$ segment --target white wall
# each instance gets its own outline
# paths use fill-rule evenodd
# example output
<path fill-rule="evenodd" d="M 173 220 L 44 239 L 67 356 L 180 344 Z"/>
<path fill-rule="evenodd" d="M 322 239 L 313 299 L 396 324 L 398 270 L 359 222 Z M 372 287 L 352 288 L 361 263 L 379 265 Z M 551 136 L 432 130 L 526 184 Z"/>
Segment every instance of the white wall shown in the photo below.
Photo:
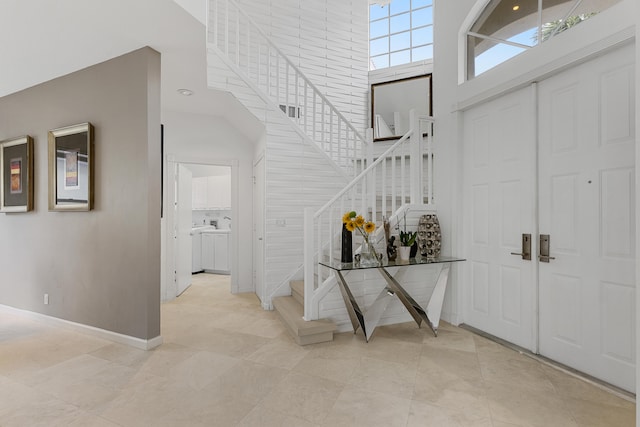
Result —
<path fill-rule="evenodd" d="M 640 43 L 637 42 L 640 40 L 640 3 L 636 2 L 635 19 L 636 61 L 636 123 L 635 127 L 636 131 L 636 167 L 635 171 L 636 175 L 635 185 L 636 191 L 636 254 L 640 254 L 640 168 L 637 166 L 640 165 L 640 137 L 637 131 L 640 127 L 640 91 L 637 89 L 640 88 Z M 640 366 L 640 316 L 637 315 L 640 311 L 640 263 L 636 261 L 636 362 L 636 367 Z M 640 382 L 640 369 L 636 369 L 636 391 Z M 636 420 L 640 420 L 640 405 L 636 405 Z"/>
<path fill-rule="evenodd" d="M 434 153 L 437 160 L 435 168 L 434 187 L 434 199 L 443 235 L 443 254 L 464 257 L 459 229 L 461 184 L 459 178 L 462 172 L 461 165 L 461 137 L 459 129 L 459 115 L 453 107 L 457 98 L 458 86 L 457 77 L 458 53 L 457 34 L 461 24 L 475 0 L 457 0 L 454 8 L 445 0 L 435 0 L 434 5 L 434 22 L 438 23 L 434 28 L 433 108 L 435 121 Z M 460 300 L 459 280 L 462 264 L 452 264 L 449 286 L 447 292 L 442 317 L 447 320 L 456 324 L 460 322 L 458 308 Z"/>
<path fill-rule="evenodd" d="M 237 233 L 239 246 L 236 251 L 242 258 L 238 262 L 239 270 L 232 279 L 237 282 L 238 292 L 250 292 L 254 291 L 252 257 L 241 254 L 252 254 L 252 231 L 253 223 L 252 215 L 253 205 L 252 200 L 253 186 L 252 182 L 254 147 L 257 141 L 252 141 L 222 117 L 191 114 L 171 111 L 164 111 L 162 116 L 165 132 L 165 168 L 167 167 L 166 156 L 173 156 L 178 160 L 193 160 L 205 163 L 214 163 L 218 161 L 238 160 L 238 194 L 239 208 L 233 219 L 233 232 Z M 167 204 L 165 187 L 165 209 Z"/>

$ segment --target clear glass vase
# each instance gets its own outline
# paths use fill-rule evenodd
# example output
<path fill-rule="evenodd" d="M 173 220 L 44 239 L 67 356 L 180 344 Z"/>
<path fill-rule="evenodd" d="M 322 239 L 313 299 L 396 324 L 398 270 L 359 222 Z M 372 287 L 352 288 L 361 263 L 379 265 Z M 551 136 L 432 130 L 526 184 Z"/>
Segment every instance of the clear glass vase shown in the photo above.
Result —
<path fill-rule="evenodd" d="M 380 256 L 373 246 L 366 240 L 362 245 L 360 255 L 360 264 L 362 267 L 381 266 L 381 261 Z"/>

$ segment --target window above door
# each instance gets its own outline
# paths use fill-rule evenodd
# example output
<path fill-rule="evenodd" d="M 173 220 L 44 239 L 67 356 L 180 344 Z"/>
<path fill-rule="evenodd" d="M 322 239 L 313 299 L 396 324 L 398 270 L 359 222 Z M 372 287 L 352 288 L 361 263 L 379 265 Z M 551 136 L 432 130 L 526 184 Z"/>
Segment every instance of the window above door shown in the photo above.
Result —
<path fill-rule="evenodd" d="M 542 43 L 567 30 L 619 2 L 620 0 L 480 0 L 487 3 L 466 32 L 466 60 L 467 64 L 466 75 L 467 79 L 471 79 L 521 53 Z"/>

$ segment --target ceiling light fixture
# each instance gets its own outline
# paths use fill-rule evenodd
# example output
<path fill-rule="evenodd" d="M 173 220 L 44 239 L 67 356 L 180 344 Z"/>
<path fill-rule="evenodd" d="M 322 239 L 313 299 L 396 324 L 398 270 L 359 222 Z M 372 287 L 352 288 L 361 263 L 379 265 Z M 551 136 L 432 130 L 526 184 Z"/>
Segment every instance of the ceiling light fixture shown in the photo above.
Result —
<path fill-rule="evenodd" d="M 520 6 L 518 5 L 513 6 L 513 11 L 518 11 L 520 8 Z"/>
<path fill-rule="evenodd" d="M 189 96 L 193 95 L 193 91 L 189 90 L 190 89 L 186 89 L 182 88 L 184 89 L 178 89 L 177 92 L 182 95 L 185 96 Z"/>

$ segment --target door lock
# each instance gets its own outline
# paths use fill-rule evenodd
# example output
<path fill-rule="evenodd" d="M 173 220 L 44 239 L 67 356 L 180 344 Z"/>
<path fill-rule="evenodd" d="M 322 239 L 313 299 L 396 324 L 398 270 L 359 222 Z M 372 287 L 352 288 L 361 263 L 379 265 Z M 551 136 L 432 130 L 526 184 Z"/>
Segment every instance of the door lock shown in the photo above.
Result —
<path fill-rule="evenodd" d="M 540 262 L 550 263 L 548 262 L 556 258 L 550 256 L 550 235 L 546 234 L 540 234 L 540 243 L 539 241 L 540 253 L 539 258 Z"/>
<path fill-rule="evenodd" d="M 531 260 L 531 234 L 524 234 L 523 232 L 522 236 L 521 253 L 519 253 L 511 252 L 512 255 L 518 255 L 522 257 L 522 260 Z"/>

